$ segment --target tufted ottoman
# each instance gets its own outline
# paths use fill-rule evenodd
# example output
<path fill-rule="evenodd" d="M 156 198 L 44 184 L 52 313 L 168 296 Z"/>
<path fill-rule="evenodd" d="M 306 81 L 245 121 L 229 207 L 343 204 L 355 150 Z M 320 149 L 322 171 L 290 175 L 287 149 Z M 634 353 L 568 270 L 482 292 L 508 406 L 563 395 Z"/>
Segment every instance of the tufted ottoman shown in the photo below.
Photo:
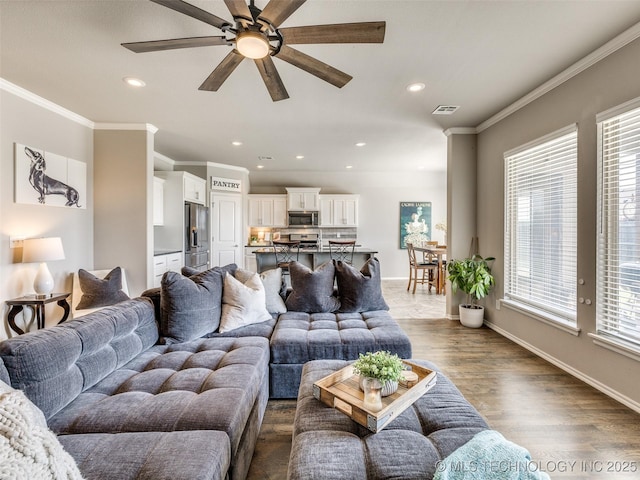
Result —
<path fill-rule="evenodd" d="M 271 358 L 270 363 L 270 398 L 297 398 L 303 365 L 309 361 L 330 359 L 345 360 L 356 360 L 359 354 L 370 351 L 387 350 L 403 358 L 411 358 L 411 346 L 409 338 L 387 311 L 372 311 L 361 313 L 314 313 L 288 312 L 280 315 L 270 341 Z"/>
<path fill-rule="evenodd" d="M 305 479 L 328 480 L 348 479 L 353 480 L 399 478 L 406 479 L 431 479 L 435 472 L 437 463 L 469 440 L 477 433 L 489 427 L 473 406 L 467 402 L 450 380 L 438 372 L 437 384 L 379 433 L 373 434 L 340 412 L 321 403 L 313 397 L 312 387 L 314 382 L 346 366 L 350 362 L 325 360 L 310 362 L 303 369 L 294 424 L 293 439 L 288 474 L 289 480 Z M 437 372 L 436 367 L 430 362 L 411 360 Z"/>

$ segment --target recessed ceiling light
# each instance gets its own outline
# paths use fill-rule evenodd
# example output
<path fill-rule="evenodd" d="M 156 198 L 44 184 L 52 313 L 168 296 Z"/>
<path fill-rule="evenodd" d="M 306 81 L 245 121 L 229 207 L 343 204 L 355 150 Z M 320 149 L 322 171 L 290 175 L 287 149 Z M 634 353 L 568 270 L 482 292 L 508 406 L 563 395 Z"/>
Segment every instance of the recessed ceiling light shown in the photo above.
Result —
<path fill-rule="evenodd" d="M 125 77 L 124 76 L 123 81 L 130 86 L 137 87 L 143 87 L 147 84 L 146 83 L 140 79 L 132 77 Z"/>
<path fill-rule="evenodd" d="M 262 165 L 257 165 L 258 170 L 259 169 L 263 169 L 265 167 Z"/>
<path fill-rule="evenodd" d="M 348 165 L 344 168 L 348 169 L 352 169 L 354 167 L 352 165 Z"/>
<path fill-rule="evenodd" d="M 410 92 L 418 92 L 425 89 L 425 84 L 423 83 L 413 83 L 409 85 L 405 88 Z"/>
<path fill-rule="evenodd" d="M 305 158 L 304 155 L 298 155 L 294 158 L 301 160 L 299 159 L 303 159 Z"/>
<path fill-rule="evenodd" d="M 355 144 L 355 146 L 360 147 L 362 147 L 366 145 L 366 143 L 364 142 L 359 142 Z"/>
<path fill-rule="evenodd" d="M 233 141 L 232 144 L 234 146 L 241 146 L 242 144 L 242 142 L 238 141 Z"/>

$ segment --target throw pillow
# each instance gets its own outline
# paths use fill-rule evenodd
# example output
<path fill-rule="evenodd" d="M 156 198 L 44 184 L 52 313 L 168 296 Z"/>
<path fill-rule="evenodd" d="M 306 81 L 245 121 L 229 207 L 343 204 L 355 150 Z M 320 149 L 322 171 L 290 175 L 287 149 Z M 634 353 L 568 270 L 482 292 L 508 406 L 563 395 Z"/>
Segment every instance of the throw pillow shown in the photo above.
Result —
<path fill-rule="evenodd" d="M 374 257 L 369 259 L 359 271 L 350 264 L 340 261 L 335 261 L 336 279 L 338 290 L 338 294 L 340 301 L 340 312 L 362 312 L 378 310 L 389 310 L 389 306 L 386 303 L 383 297 L 381 287 L 381 280 L 379 260 Z"/>
<path fill-rule="evenodd" d="M 26 396 L 22 391 L 14 389 L 0 380 L 0 453 L 2 478 L 25 478 L 34 479 L 57 478 L 71 480 L 81 480 L 82 476 L 73 458 L 65 451 L 53 432 L 48 429 L 44 415 Z"/>
<path fill-rule="evenodd" d="M 122 271 L 120 267 L 116 267 L 104 277 L 104 279 L 99 278 L 83 269 L 79 269 L 78 275 L 82 296 L 76 308 L 77 310 L 103 307 L 115 304 L 125 300 L 130 299 L 128 295 L 122 291 Z"/>
<path fill-rule="evenodd" d="M 215 267 L 187 278 L 176 272 L 166 272 L 161 280 L 160 317 L 160 329 L 165 342 L 171 343 L 189 341 L 213 332 L 218 328 L 220 323 L 223 276 L 226 272 L 225 268 Z"/>
<path fill-rule="evenodd" d="M 286 307 L 288 311 L 294 311 L 312 313 L 333 312 L 339 309 L 340 305 L 338 298 L 334 294 L 334 283 L 335 267 L 331 261 L 321 265 L 313 271 L 301 263 L 293 261 L 289 266 L 292 290 L 285 302 Z"/>
<path fill-rule="evenodd" d="M 277 268 L 262 272 L 259 275 L 265 289 L 265 299 L 267 311 L 272 314 L 285 313 L 287 310 L 282 295 L 284 282 L 281 268 Z M 255 274 L 253 271 L 238 268 L 234 276 L 240 282 L 244 283 Z"/>
<path fill-rule="evenodd" d="M 225 276 L 222 300 L 222 315 L 219 330 L 221 334 L 250 324 L 259 323 L 269 320 L 272 318 L 265 306 L 265 290 L 261 280 L 257 274 L 253 274 L 244 284 L 232 275 L 228 273 Z"/>

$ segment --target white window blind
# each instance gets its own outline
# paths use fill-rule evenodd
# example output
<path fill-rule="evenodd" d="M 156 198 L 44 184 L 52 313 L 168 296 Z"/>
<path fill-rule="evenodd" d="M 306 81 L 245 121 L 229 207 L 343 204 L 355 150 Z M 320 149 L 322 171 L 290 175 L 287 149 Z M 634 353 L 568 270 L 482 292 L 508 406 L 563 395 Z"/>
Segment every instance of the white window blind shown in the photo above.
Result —
<path fill-rule="evenodd" d="M 640 195 L 640 108 L 636 108 L 598 122 L 599 156 L 598 210 L 599 214 L 598 238 L 597 293 L 597 333 L 612 336 L 640 346 L 640 220 L 636 215 L 636 203 Z"/>
<path fill-rule="evenodd" d="M 577 205 L 577 131 L 574 125 L 505 154 L 505 298 L 551 319 L 576 325 Z"/>

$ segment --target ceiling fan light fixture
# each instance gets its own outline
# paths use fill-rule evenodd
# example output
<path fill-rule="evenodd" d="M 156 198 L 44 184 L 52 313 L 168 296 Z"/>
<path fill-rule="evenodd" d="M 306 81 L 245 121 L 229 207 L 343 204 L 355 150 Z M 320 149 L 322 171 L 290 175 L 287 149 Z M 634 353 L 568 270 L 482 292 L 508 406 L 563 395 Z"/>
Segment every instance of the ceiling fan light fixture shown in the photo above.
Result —
<path fill-rule="evenodd" d="M 265 57 L 269 54 L 270 46 L 265 36 L 260 33 L 252 31 L 239 32 L 236 41 L 236 47 L 239 53 L 248 58 L 253 59 L 260 59 Z"/>

